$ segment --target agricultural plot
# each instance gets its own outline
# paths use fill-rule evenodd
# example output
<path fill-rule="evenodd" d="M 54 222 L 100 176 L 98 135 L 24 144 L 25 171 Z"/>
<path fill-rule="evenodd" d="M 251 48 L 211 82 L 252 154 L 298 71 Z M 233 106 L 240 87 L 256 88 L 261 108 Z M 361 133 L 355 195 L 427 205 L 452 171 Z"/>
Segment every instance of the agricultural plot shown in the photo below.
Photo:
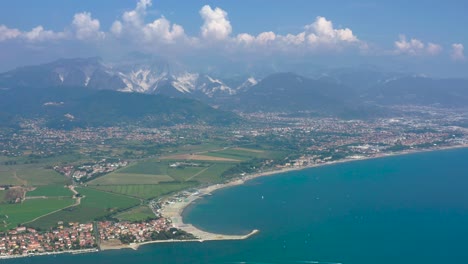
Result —
<path fill-rule="evenodd" d="M 231 157 L 225 158 L 227 157 L 221 157 L 213 156 L 202 154 L 179 154 L 175 155 L 172 155 L 163 157 L 162 159 L 167 160 L 175 160 L 196 161 L 215 161 L 234 162 L 238 162 L 241 160 L 231 158 Z"/>
<path fill-rule="evenodd" d="M 40 196 L 51 197 L 72 197 L 73 193 L 69 189 L 62 185 L 52 185 L 48 186 L 40 186 L 33 190 L 26 193 L 26 197 L 36 197 Z"/>
<path fill-rule="evenodd" d="M 7 192 L 6 190 L 0 190 L 0 204 L 4 203 L 5 201 L 6 196 Z"/>
<path fill-rule="evenodd" d="M 67 207 L 73 204 L 74 200 L 70 197 L 71 198 L 57 198 L 39 199 L 27 200 L 20 204 L 6 204 L 0 205 L 0 231 L 7 230 L 15 227 L 19 224 L 34 220 L 34 219 L 63 208 Z"/>
<path fill-rule="evenodd" d="M 48 215 L 28 224 L 28 226 L 42 229 L 46 229 L 56 225 L 59 221 L 68 222 L 88 222 L 119 212 L 137 205 L 141 202 L 138 199 L 121 195 L 104 192 L 88 188 L 77 188 L 76 190 L 82 195 L 81 204 L 77 206 L 67 208 L 58 212 Z"/>
<path fill-rule="evenodd" d="M 21 165 L 5 166 L 1 165 L 0 168 L 0 185 L 14 185 L 35 186 L 42 185 L 59 184 L 63 185 L 69 183 L 68 179 L 53 170 L 49 169 L 45 169 L 39 166 L 34 167 L 33 165 Z"/>
<path fill-rule="evenodd" d="M 230 149 L 225 149 L 218 151 L 213 151 L 206 154 L 206 155 L 216 157 L 228 159 L 236 159 L 242 161 L 246 161 L 255 158 L 269 158 L 270 154 L 271 153 L 259 150 L 242 148 L 234 148 Z"/>
<path fill-rule="evenodd" d="M 148 199 L 158 197 L 188 188 L 196 186 L 198 184 L 195 182 L 186 182 L 178 183 L 164 183 L 153 185 L 108 185 L 92 186 L 93 188 L 111 193 L 121 194 L 140 198 L 144 199 Z"/>
<path fill-rule="evenodd" d="M 189 145 L 180 146 L 175 149 L 172 150 L 172 153 L 176 154 L 183 153 L 194 153 L 205 152 L 214 150 L 219 149 L 221 149 L 222 142 L 208 142 L 210 143 L 205 143 L 196 145 L 192 145 L 188 144 Z"/>
<path fill-rule="evenodd" d="M 207 169 L 212 165 L 208 164 L 203 166 L 197 167 L 185 167 L 169 168 L 167 171 L 168 175 L 169 175 L 175 180 L 180 182 L 189 180 L 193 177 Z"/>
<path fill-rule="evenodd" d="M 167 163 L 162 162 L 154 160 L 150 160 L 148 161 L 140 162 L 121 169 L 117 171 L 118 173 L 127 174 L 146 174 L 161 175 L 165 175 L 167 171 Z"/>
<path fill-rule="evenodd" d="M 138 174 L 134 173 L 133 174 L 127 173 L 114 172 L 104 176 L 98 178 L 90 182 L 89 181 L 89 185 L 116 185 L 141 184 L 158 184 L 164 182 L 170 182 L 175 180 L 167 175 Z"/>
<path fill-rule="evenodd" d="M 223 172 L 235 166 L 235 163 L 214 163 L 214 164 L 201 173 L 190 179 L 201 183 L 217 183 L 223 181 L 223 179 L 221 176 Z"/>
<path fill-rule="evenodd" d="M 114 217 L 122 221 L 128 221 L 133 222 L 140 221 L 144 221 L 150 218 L 155 218 L 155 215 L 151 209 L 146 205 L 142 205 L 133 208 L 127 211 L 118 214 Z"/>

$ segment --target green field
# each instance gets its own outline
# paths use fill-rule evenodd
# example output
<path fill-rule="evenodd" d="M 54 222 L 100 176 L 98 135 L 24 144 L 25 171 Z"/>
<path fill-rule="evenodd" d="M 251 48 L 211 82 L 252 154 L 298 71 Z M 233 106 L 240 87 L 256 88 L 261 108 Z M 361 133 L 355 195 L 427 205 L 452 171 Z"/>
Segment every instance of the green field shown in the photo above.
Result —
<path fill-rule="evenodd" d="M 237 162 L 211 160 L 199 161 L 189 161 L 198 164 L 197 166 L 181 166 L 174 168 L 170 167 L 171 164 L 178 162 L 184 162 L 184 160 L 162 160 L 152 159 L 133 164 L 127 167 L 96 179 L 88 183 L 90 187 L 110 192 L 146 199 L 153 198 L 199 184 L 223 182 L 222 174 L 237 164 Z M 218 146 L 211 145 L 209 146 L 198 146 L 200 151 L 201 147 L 209 152 L 202 153 L 207 156 L 227 158 L 242 161 L 247 161 L 256 158 L 268 158 L 273 152 L 250 149 L 222 149 Z"/>
<path fill-rule="evenodd" d="M 114 217 L 122 221 L 131 221 L 129 222 L 143 221 L 147 220 L 149 218 L 155 218 L 155 215 L 148 205 L 142 205 L 133 208 L 127 211 L 118 214 Z"/>
<path fill-rule="evenodd" d="M 36 186 L 41 185 L 60 184 L 64 185 L 69 183 L 68 179 L 51 169 L 45 169 L 35 164 L 31 165 L 16 165 L 10 166 L 0 165 L 0 185 L 19 185 Z"/>
<path fill-rule="evenodd" d="M 0 204 L 5 202 L 5 196 L 7 192 L 6 190 L 0 190 Z"/>
<path fill-rule="evenodd" d="M 191 180 L 197 181 L 201 183 L 216 183 L 221 182 L 224 180 L 221 176 L 223 172 L 236 165 L 235 164 L 235 163 L 228 162 L 226 163 L 221 162 L 217 163 L 213 163 L 209 168 L 198 175 Z"/>
<path fill-rule="evenodd" d="M 209 142 L 205 143 L 196 145 L 192 145 L 188 144 L 188 145 L 179 146 L 171 151 L 171 154 L 190 153 L 194 153 L 212 151 L 212 150 L 221 149 L 222 147 L 223 142 Z"/>
<path fill-rule="evenodd" d="M 170 182 L 175 180 L 167 175 L 162 175 L 140 174 L 134 174 L 126 173 L 114 172 L 107 175 L 98 178 L 88 183 L 91 185 L 123 185 L 139 183 L 140 184 L 157 184 L 163 182 Z"/>
<path fill-rule="evenodd" d="M 195 175 L 203 171 L 208 169 L 210 165 L 209 165 L 205 167 L 188 167 L 172 168 L 168 168 L 167 171 L 168 175 L 170 175 L 174 180 L 182 182 L 182 181 L 186 181 L 193 177 Z"/>
<path fill-rule="evenodd" d="M 140 162 L 129 166 L 122 169 L 118 170 L 118 173 L 127 174 L 146 174 L 161 175 L 165 175 L 167 172 L 167 163 L 154 160 L 150 160 L 148 161 Z"/>
<path fill-rule="evenodd" d="M 223 158 L 234 159 L 238 160 L 245 161 L 255 158 L 264 158 L 266 159 L 274 157 L 275 153 L 270 151 L 262 151 L 253 149 L 233 148 L 228 148 L 230 149 L 225 149 L 217 151 L 212 151 L 206 154 L 206 155 L 210 156 Z"/>
<path fill-rule="evenodd" d="M 28 224 L 28 226 L 37 228 L 46 229 L 56 225 L 58 221 L 69 222 L 89 222 L 99 218 L 101 218 L 137 205 L 141 202 L 137 199 L 121 195 L 104 192 L 88 188 L 77 188 L 76 190 L 82 195 L 81 204 L 75 207 L 71 207 L 66 209 L 44 217 Z"/>
<path fill-rule="evenodd" d="M 27 222 L 46 214 L 65 207 L 72 205 L 75 201 L 71 198 L 50 198 L 46 199 L 39 199 L 27 200 L 20 204 L 6 204 L 0 205 L 0 230 L 7 230 L 15 227 L 19 224 Z"/>
<path fill-rule="evenodd" d="M 27 197 L 42 196 L 51 197 L 55 197 L 66 196 L 71 197 L 73 196 L 73 192 L 72 192 L 67 188 L 62 185 L 51 185 L 49 186 L 40 186 L 35 189 L 35 190 L 27 192 L 26 195 Z"/>
<path fill-rule="evenodd" d="M 197 182 L 184 182 L 182 183 L 164 183 L 153 185 L 111 185 L 91 186 L 94 188 L 108 192 L 126 195 L 140 198 L 144 199 L 148 199 L 157 197 L 188 188 L 196 186 Z"/>
<path fill-rule="evenodd" d="M 231 162 L 207 161 L 193 161 L 199 165 L 199 167 L 183 166 L 175 168 L 168 166 L 178 160 L 172 160 L 160 161 L 154 160 L 135 164 L 123 169 L 106 175 L 93 180 L 88 183 L 90 186 L 105 185 L 131 185 L 152 184 L 150 185 L 175 181 L 180 182 L 188 181 L 211 182 L 209 181 L 220 182 L 222 172 L 235 165 L 235 163 Z M 153 171 L 165 174 L 145 174 L 150 171 Z"/>

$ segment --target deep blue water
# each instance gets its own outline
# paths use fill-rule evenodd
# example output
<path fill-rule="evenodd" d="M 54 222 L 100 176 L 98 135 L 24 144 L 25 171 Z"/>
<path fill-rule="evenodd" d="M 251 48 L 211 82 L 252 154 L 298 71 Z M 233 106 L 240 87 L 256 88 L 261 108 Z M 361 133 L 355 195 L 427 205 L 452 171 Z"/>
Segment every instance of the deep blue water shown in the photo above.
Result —
<path fill-rule="evenodd" d="M 468 263 L 468 148 L 392 157 L 333 165 L 256 179 L 244 185 L 219 191 L 187 209 L 185 220 L 208 231 L 237 234 L 246 233 L 253 229 L 260 229 L 260 233 L 245 241 L 228 241 L 158 244 L 141 247 L 138 251 L 127 250 L 111 251 L 81 255 L 62 255 L 11 260 L 3 262 L 10 264 L 17 263 L 69 263 L 275 263 L 318 263 L 370 264 L 421 263 L 427 264 L 452 263 Z"/>

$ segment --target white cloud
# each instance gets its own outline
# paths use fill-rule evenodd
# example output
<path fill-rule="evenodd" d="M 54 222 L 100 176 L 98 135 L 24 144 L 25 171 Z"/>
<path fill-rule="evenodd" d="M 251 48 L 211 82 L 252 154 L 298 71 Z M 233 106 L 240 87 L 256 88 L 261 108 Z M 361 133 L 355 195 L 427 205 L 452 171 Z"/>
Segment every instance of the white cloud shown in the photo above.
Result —
<path fill-rule="evenodd" d="M 442 50 L 442 49 L 441 45 L 436 44 L 432 43 L 429 42 L 427 45 L 427 52 L 431 55 L 435 55 L 439 54 Z"/>
<path fill-rule="evenodd" d="M 278 38 L 278 39 L 286 45 L 295 45 L 295 46 L 303 44 L 305 41 L 305 32 L 303 32 L 296 35 L 291 34 L 287 34 L 286 36 L 279 35 Z"/>
<path fill-rule="evenodd" d="M 151 0 L 140 0 L 134 10 L 124 12 L 122 16 L 122 21 L 117 20 L 112 25 L 110 31 L 114 36 L 118 37 L 127 38 L 130 42 L 134 42 L 137 44 L 142 44 L 146 47 L 156 48 L 152 44 L 177 44 L 178 39 L 183 43 L 187 38 L 182 26 L 175 24 L 171 24 L 171 22 L 164 17 L 155 20 L 149 23 L 144 22 L 147 12 L 147 10 L 152 4 Z"/>
<path fill-rule="evenodd" d="M 14 39 L 18 37 L 22 33 L 17 29 L 13 29 L 9 28 L 4 25 L 0 25 L 0 42 L 11 39 Z"/>
<path fill-rule="evenodd" d="M 100 24 L 99 20 L 92 18 L 91 14 L 87 12 L 82 12 L 84 13 L 79 13 L 75 14 L 72 24 L 75 30 L 75 35 L 78 40 L 101 39 L 105 37 L 105 33 L 100 31 Z"/>
<path fill-rule="evenodd" d="M 171 24 L 166 18 L 162 17 L 162 18 L 155 20 L 151 23 L 146 25 L 142 28 L 144 34 L 145 40 L 148 42 L 157 41 L 161 41 L 165 43 L 172 43 L 176 40 L 185 36 L 184 29 L 179 25 L 175 24 Z"/>
<path fill-rule="evenodd" d="M 315 50 L 324 48 L 330 50 L 341 49 L 348 45 L 357 45 L 365 47 L 366 43 L 361 41 L 353 34 L 352 30 L 348 28 L 340 29 L 335 29 L 332 22 L 323 17 L 317 17 L 314 23 L 305 26 L 305 31 L 297 34 L 292 34 L 280 35 L 271 31 L 258 34 L 256 37 L 246 33 L 238 34 L 234 39 L 236 43 L 243 44 L 243 46 L 249 46 L 253 50 L 257 49 L 263 51 L 267 48 L 275 50 L 288 51 L 296 52 L 298 48 L 302 48 L 304 50 Z"/>
<path fill-rule="evenodd" d="M 314 23 L 305 26 L 305 32 L 307 41 L 310 45 L 315 46 L 319 45 L 326 46 L 330 48 L 336 47 L 336 45 L 344 44 L 355 43 L 359 42 L 359 39 L 353 34 L 352 30 L 348 28 L 342 29 L 335 29 L 332 22 L 324 17 L 318 16 Z"/>
<path fill-rule="evenodd" d="M 464 51 L 464 47 L 462 44 L 458 43 L 453 43 L 452 46 L 451 58 L 456 61 L 464 61 L 465 59 Z"/>
<path fill-rule="evenodd" d="M 30 42 L 41 42 L 53 40 L 58 40 L 67 38 L 67 34 L 64 32 L 55 32 L 50 30 L 46 30 L 41 26 L 37 26 L 30 31 L 28 32 L 22 32 L 20 36 Z"/>
<path fill-rule="evenodd" d="M 110 30 L 112 34 L 117 35 L 115 36 L 120 36 L 122 34 L 122 30 L 123 26 L 121 22 L 119 21 L 115 21 L 112 25 Z"/>
<path fill-rule="evenodd" d="M 259 34 L 256 38 L 256 42 L 260 45 L 266 45 L 273 42 L 276 38 L 276 34 L 274 32 L 270 31 L 268 32 L 264 32 Z"/>
<path fill-rule="evenodd" d="M 204 22 L 201 28 L 201 36 L 207 39 L 218 40 L 224 40 L 228 38 L 232 31 L 232 28 L 227 16 L 227 12 L 217 7 L 213 10 L 209 5 L 205 5 L 199 12 Z"/>
<path fill-rule="evenodd" d="M 442 48 L 439 44 L 435 44 L 430 42 L 426 44 L 418 39 L 412 38 L 408 41 L 405 35 L 400 35 L 398 40 L 394 42 L 395 48 L 395 54 L 406 54 L 414 56 L 417 55 L 435 55 L 439 54 L 442 50 Z"/>
<path fill-rule="evenodd" d="M 125 44 L 133 49 L 142 50 L 146 52 L 164 52 L 170 50 L 197 52 L 206 49 L 221 51 L 238 52 L 270 53 L 276 51 L 297 53 L 324 49 L 333 50 L 341 49 L 347 46 L 365 46 L 365 42 L 359 40 L 350 28 L 334 28 L 332 21 L 320 16 L 311 24 L 304 27 L 304 31 L 282 35 L 272 31 L 267 31 L 254 35 L 247 33 L 242 33 L 232 36 L 233 29 L 229 20 L 227 12 L 219 7 L 213 8 L 208 5 L 203 6 L 199 11 L 203 23 L 200 28 L 200 35 L 191 37 L 186 35 L 184 28 L 180 25 L 173 23 L 163 16 L 151 21 L 145 21 L 152 5 L 152 0 L 138 0 L 134 9 L 123 12 L 121 17 L 113 22 L 107 33 L 101 30 L 100 20 L 92 17 L 91 13 L 85 12 L 75 14 L 68 30 L 61 32 L 55 32 L 39 26 L 28 32 L 23 32 L 0 25 L 0 42 L 16 38 L 20 38 L 29 42 L 65 39 L 84 41 L 93 40 L 106 41 L 107 45 L 118 44 L 125 49 Z M 434 53 L 438 52 L 436 45 L 429 49 Z"/>
<path fill-rule="evenodd" d="M 152 4 L 151 0 L 140 0 L 137 4 L 136 8 L 133 10 L 125 12 L 124 13 L 122 17 L 124 22 L 132 26 L 137 27 L 141 26 L 144 22 L 144 16 L 145 18 L 147 8 L 149 8 Z"/>
<path fill-rule="evenodd" d="M 416 39 L 412 39 L 408 42 L 405 35 L 399 35 L 399 40 L 394 43 L 395 44 L 396 52 L 399 53 L 404 53 L 412 55 L 416 55 L 421 53 L 424 49 L 424 45 L 420 40 Z"/>
<path fill-rule="evenodd" d="M 236 39 L 237 43 L 246 45 L 250 45 L 255 41 L 255 37 L 251 35 L 246 33 L 242 33 L 242 34 L 237 35 L 235 39 Z"/>

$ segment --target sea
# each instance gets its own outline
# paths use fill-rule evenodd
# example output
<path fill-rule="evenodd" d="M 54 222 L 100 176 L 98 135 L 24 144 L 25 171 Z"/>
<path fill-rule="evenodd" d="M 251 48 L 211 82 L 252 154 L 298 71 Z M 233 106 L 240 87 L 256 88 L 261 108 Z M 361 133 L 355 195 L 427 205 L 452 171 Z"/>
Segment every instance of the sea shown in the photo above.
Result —
<path fill-rule="evenodd" d="M 76 255 L 61 255 L 33 257 L 0 261 L 9 264 L 25 263 L 38 264 L 63 263 L 69 264 L 90 263 L 116 264 L 171 263 L 273 263 L 358 264 L 429 264 L 468 263 L 468 148 L 411 154 L 337 164 L 254 179 L 243 185 L 220 190 L 188 207 L 184 213 L 184 220 L 202 229 L 213 232 L 231 234 L 245 234 L 254 229 L 260 229 L 259 233 L 246 240 L 152 244 L 143 246 L 137 251 L 128 249 Z"/>

